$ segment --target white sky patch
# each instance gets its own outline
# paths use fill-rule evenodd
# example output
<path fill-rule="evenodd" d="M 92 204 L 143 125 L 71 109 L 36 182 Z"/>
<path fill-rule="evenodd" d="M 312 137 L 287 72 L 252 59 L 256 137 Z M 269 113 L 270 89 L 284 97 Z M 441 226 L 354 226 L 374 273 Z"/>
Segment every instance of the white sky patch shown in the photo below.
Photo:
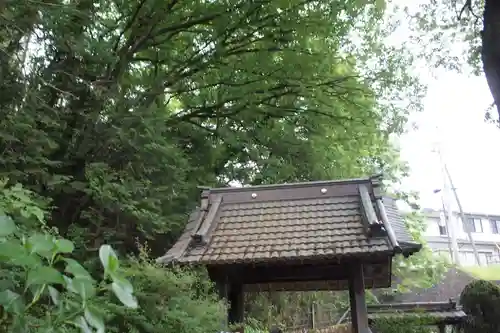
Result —
<path fill-rule="evenodd" d="M 500 154 L 496 153 L 494 144 L 500 144 L 500 130 L 494 125 L 485 122 L 485 112 L 492 103 L 492 98 L 484 77 L 476 77 L 466 74 L 459 74 L 448 70 L 432 68 L 422 59 L 415 64 L 416 68 L 423 83 L 428 85 L 427 95 L 423 102 L 424 112 L 414 114 L 409 118 L 408 133 L 398 138 L 402 159 L 409 162 L 411 170 L 410 177 L 403 182 L 403 189 L 419 191 L 421 199 L 420 204 L 425 207 L 438 209 L 442 207 L 441 196 L 432 192 L 443 187 L 443 182 L 438 155 L 433 151 L 437 142 L 441 142 L 441 148 L 465 212 L 500 214 L 500 207 L 497 203 L 498 191 L 500 187 L 500 177 L 496 177 L 496 171 L 500 163 Z M 401 15 L 400 24 L 390 39 L 390 43 L 409 42 L 410 31 L 408 21 L 401 12 L 397 14 Z M 466 43 L 448 43 L 444 36 L 440 42 L 449 55 L 460 56 L 468 46 Z M 429 0 L 419 0 L 411 4 L 410 11 L 418 10 L 418 6 Z M 417 52 L 428 45 L 414 44 L 409 47 Z M 407 5 L 407 1 L 397 0 L 393 4 Z M 412 129 L 413 125 L 417 125 L 417 129 Z M 454 208 L 459 209 L 455 203 Z"/>
<path fill-rule="evenodd" d="M 430 80 L 428 93 L 424 103 L 425 107 L 424 112 L 414 115 L 413 119 L 419 128 L 401 137 L 402 158 L 410 163 L 411 176 L 405 183 L 405 188 L 419 191 L 421 196 L 421 204 L 427 207 L 439 208 L 441 204 L 439 195 L 433 194 L 433 190 L 442 187 L 442 178 L 437 154 L 432 152 L 434 144 L 441 138 L 444 156 L 465 211 L 500 214 L 500 206 L 497 202 L 499 197 L 500 177 L 496 177 L 496 171 L 500 163 L 500 156 L 494 148 L 495 143 L 500 143 L 500 130 L 494 125 L 485 123 L 484 118 L 485 111 L 491 103 L 491 96 L 484 77 L 469 77 L 453 73 L 442 72 L 438 74 L 436 79 Z M 436 130 L 437 125 L 440 129 L 438 134 Z"/>

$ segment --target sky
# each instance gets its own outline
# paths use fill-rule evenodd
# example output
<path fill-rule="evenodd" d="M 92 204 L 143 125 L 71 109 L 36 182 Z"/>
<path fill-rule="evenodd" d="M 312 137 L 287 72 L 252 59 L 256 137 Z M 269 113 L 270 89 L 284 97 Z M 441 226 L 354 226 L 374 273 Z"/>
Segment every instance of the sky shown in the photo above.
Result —
<path fill-rule="evenodd" d="M 496 171 L 500 164 L 500 155 L 494 144 L 500 144 L 500 128 L 485 121 L 485 112 L 493 101 L 484 76 L 474 76 L 470 74 L 461 74 L 449 70 L 432 68 L 424 61 L 418 59 L 415 65 L 420 78 L 428 87 L 427 95 L 423 102 L 424 111 L 410 116 L 410 123 L 416 123 L 418 130 L 410 130 L 400 138 L 401 158 L 408 162 L 411 170 L 409 178 L 403 181 L 403 189 L 418 191 L 421 199 L 420 203 L 423 207 L 438 209 L 442 207 L 441 193 L 435 195 L 434 190 L 443 188 L 443 178 L 438 154 L 433 151 L 439 141 L 442 155 L 451 175 L 460 200 L 465 212 L 470 212 L 500 215 L 500 204 L 497 204 L 500 188 L 500 177 L 496 177 Z M 401 10 L 395 9 L 393 19 L 398 21 L 396 31 L 389 37 L 388 42 L 397 44 L 409 40 L 409 36 L 413 34 L 409 28 L 409 21 Z M 439 41 L 453 54 L 467 61 L 463 55 L 470 45 L 457 39 L 450 42 L 444 34 Z M 430 4 L 429 0 L 417 0 L 408 5 L 408 1 L 396 0 L 391 5 L 398 6 L 406 6 L 409 12 L 421 12 L 421 4 Z M 418 53 L 422 46 L 417 44 L 408 45 Z M 453 200 L 452 207 L 458 210 L 457 203 Z"/>
<path fill-rule="evenodd" d="M 420 191 L 422 207 L 439 208 L 441 204 L 440 194 L 434 194 L 432 190 L 444 187 L 438 155 L 432 152 L 435 143 L 441 141 L 443 156 L 451 175 L 464 211 L 481 213 L 500 214 L 500 206 L 498 202 L 500 183 L 500 178 L 495 175 L 500 162 L 500 155 L 494 144 L 500 144 L 500 129 L 493 124 L 486 123 L 484 119 L 485 112 L 492 100 L 485 78 L 439 70 L 433 79 L 430 75 L 422 75 L 422 80 L 428 84 L 428 92 L 424 102 L 424 111 L 411 117 L 419 129 L 407 133 L 401 137 L 401 157 L 410 163 L 411 175 L 403 184 L 405 188 Z M 438 125 L 439 131 L 435 130 Z"/>

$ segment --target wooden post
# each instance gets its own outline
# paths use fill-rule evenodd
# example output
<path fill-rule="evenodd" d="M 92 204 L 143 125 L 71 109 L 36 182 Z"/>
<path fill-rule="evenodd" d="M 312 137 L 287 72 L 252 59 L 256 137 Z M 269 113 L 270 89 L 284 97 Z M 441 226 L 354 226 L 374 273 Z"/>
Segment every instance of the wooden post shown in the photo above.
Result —
<path fill-rule="evenodd" d="M 442 324 L 440 324 L 439 326 L 438 324 L 439 333 L 446 333 L 446 325 Z"/>
<path fill-rule="evenodd" d="M 244 318 L 244 297 L 243 288 L 242 284 L 236 284 L 234 283 L 229 285 L 228 299 L 229 303 L 228 316 L 228 321 L 230 325 L 243 324 Z M 243 333 L 243 326 L 237 331 Z"/>
<path fill-rule="evenodd" d="M 228 286 L 226 283 L 219 280 L 216 280 L 216 287 L 218 294 L 218 295 L 221 300 L 228 300 Z M 224 329 L 228 327 L 228 323 L 229 311 L 228 309 L 228 314 L 221 324 Z"/>
<path fill-rule="evenodd" d="M 316 304 L 313 302 L 312 302 L 310 307 L 309 320 L 309 328 L 313 330 L 316 329 L 316 317 L 315 319 L 316 311 Z"/>
<path fill-rule="evenodd" d="M 368 324 L 367 305 L 366 307 L 365 293 L 364 280 L 363 267 L 361 263 L 354 263 L 350 265 L 349 273 L 349 293 L 351 312 L 351 317 L 353 333 L 369 333 L 370 331 Z"/>

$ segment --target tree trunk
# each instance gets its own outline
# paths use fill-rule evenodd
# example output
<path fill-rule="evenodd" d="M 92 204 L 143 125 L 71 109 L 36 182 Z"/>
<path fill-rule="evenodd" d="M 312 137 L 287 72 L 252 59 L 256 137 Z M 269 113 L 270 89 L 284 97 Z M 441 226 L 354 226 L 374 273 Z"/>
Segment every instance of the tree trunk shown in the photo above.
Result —
<path fill-rule="evenodd" d="M 482 47 L 481 55 L 486 78 L 500 117 L 500 0 L 486 0 L 483 16 Z"/>

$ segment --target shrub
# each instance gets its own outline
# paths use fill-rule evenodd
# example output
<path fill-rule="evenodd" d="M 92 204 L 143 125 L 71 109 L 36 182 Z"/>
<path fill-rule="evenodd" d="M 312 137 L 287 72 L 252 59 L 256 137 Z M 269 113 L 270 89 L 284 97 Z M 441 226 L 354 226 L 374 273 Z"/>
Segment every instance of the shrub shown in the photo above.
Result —
<path fill-rule="evenodd" d="M 43 210 L 31 201 L 30 192 L 17 186 L 12 189 L 2 189 L 0 202 L 0 331 L 16 333 L 43 332 L 73 332 L 79 329 L 83 332 L 104 332 L 105 328 L 104 321 L 99 310 L 98 293 L 106 293 L 112 290 L 119 300 L 128 307 L 136 308 L 137 304 L 131 284 L 118 272 L 119 262 L 112 248 L 106 244 L 100 247 L 99 256 L 105 272 L 98 284 L 88 271 L 70 256 L 74 249 L 74 245 L 71 241 L 57 236 L 54 230 L 44 229 L 43 218 Z M 35 217 L 39 223 L 30 223 L 16 224 L 9 214 L 18 213 L 21 221 L 25 222 Z"/>
<path fill-rule="evenodd" d="M 430 325 L 433 325 L 433 323 L 427 315 L 423 313 L 417 315 L 412 313 L 407 315 L 403 314 L 394 317 L 388 318 L 378 318 L 373 326 L 373 332 L 380 333 L 432 333 L 433 331 Z"/>
<path fill-rule="evenodd" d="M 500 288 L 489 281 L 481 280 L 476 280 L 467 285 L 461 293 L 460 300 L 464 310 L 468 314 L 468 319 L 463 330 L 467 333 L 479 332 L 484 333 L 496 333 L 500 332 Z"/>
<path fill-rule="evenodd" d="M 179 333 L 197 333 L 218 332 L 222 330 L 225 322 L 226 312 L 225 304 L 221 301 L 213 291 L 213 287 L 207 274 L 201 270 L 173 268 L 165 268 L 148 258 L 147 251 L 143 249 L 138 259 L 131 258 L 123 269 L 123 274 L 127 276 L 135 287 L 136 295 L 141 306 L 139 310 L 133 311 L 114 306 L 108 308 L 110 315 L 109 332 L 124 332 L 137 333 L 141 332 L 156 333 L 172 332 Z"/>

